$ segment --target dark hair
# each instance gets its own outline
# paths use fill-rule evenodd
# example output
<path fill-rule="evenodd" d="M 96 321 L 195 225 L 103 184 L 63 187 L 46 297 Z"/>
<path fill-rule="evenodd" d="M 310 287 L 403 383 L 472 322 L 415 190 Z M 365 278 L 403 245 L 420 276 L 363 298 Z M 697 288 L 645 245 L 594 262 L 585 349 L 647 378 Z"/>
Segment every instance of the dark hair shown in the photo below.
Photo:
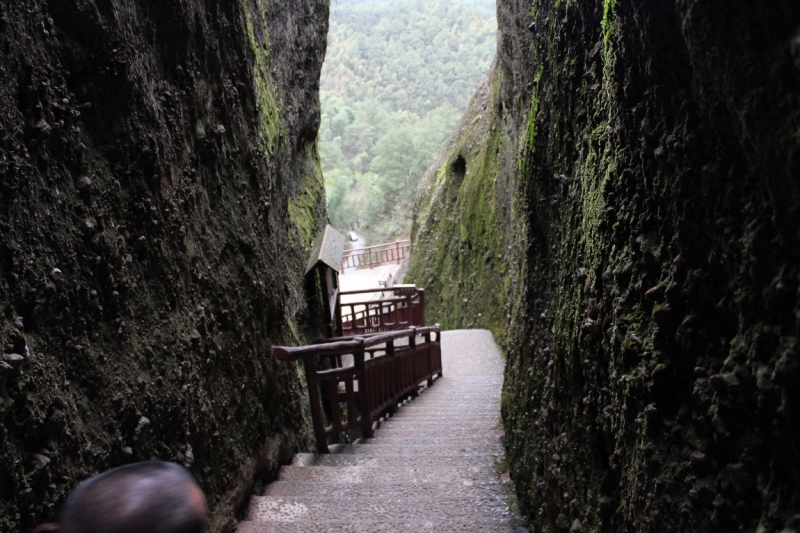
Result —
<path fill-rule="evenodd" d="M 203 533 L 208 529 L 203 499 L 198 497 L 202 492 L 193 476 L 185 468 L 173 463 L 152 461 L 132 464 L 116 468 L 97 475 L 80 484 L 69 497 L 60 514 L 60 533 Z"/>

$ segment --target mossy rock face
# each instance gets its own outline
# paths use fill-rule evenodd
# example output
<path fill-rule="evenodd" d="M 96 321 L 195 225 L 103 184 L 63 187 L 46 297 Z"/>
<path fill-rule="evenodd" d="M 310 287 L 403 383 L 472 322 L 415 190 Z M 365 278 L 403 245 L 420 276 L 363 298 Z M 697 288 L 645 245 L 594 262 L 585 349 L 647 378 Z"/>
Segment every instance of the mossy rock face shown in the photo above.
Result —
<path fill-rule="evenodd" d="M 487 86 L 494 85 L 491 124 L 482 138 L 471 137 L 477 110 L 462 122 L 423 186 L 417 206 L 410 280 L 431 286 L 425 296 L 448 327 L 484 326 L 504 333 L 507 362 L 503 407 L 508 460 L 520 502 L 537 531 L 560 531 L 577 523 L 587 531 L 778 531 L 795 526 L 797 484 L 800 399 L 792 385 L 798 378 L 800 235 L 798 176 L 800 168 L 800 7 L 781 1 L 652 2 L 567 0 L 500 3 L 498 59 Z M 494 170 L 481 173 L 502 184 L 504 194 L 470 185 L 470 151 L 463 180 L 454 179 L 452 164 L 466 138 L 476 147 L 501 146 Z M 519 251 L 475 281 L 470 276 L 488 249 L 484 235 L 493 243 L 515 244 Z M 488 303 L 479 320 L 464 307 L 463 299 Z M 489 294 L 501 295 L 501 315 Z"/>
<path fill-rule="evenodd" d="M 514 174 L 500 173 L 500 168 L 513 146 L 508 146 L 498 111 L 500 72 L 493 67 L 487 79 L 477 91 L 454 133 L 443 147 L 434 164 L 423 178 L 416 203 L 412 231 L 413 248 L 406 280 L 426 289 L 426 319 L 445 328 L 487 328 L 492 330 L 498 339 L 504 336 L 512 309 L 505 304 L 516 299 L 511 288 L 520 286 L 518 237 L 524 236 L 523 230 L 511 235 L 506 231 L 518 223 L 515 218 L 519 206 L 508 181 L 500 177 Z"/>
<path fill-rule="evenodd" d="M 317 87 L 326 44 L 328 2 L 320 0 L 270 0 L 153 2 L 141 1 L 36 2 L 24 0 L 11 9 L 0 8 L 4 56 L 0 79 L 0 335 L 3 353 L 0 386 L 0 531 L 23 532 L 54 517 L 67 494 L 78 482 L 101 470 L 135 461 L 163 458 L 189 466 L 208 495 L 213 531 L 232 530 L 234 518 L 256 480 L 311 443 L 302 377 L 296 367 L 271 360 L 271 344 L 296 343 L 324 332 L 318 280 L 302 278 L 311 240 L 326 219 L 316 140 L 320 117 Z"/>

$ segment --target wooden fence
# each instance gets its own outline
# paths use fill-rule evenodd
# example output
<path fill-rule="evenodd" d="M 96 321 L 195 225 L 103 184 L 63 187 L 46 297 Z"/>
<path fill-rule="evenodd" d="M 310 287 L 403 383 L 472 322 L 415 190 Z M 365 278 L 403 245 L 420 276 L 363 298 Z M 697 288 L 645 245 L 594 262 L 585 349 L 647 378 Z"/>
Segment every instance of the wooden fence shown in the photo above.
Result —
<path fill-rule="evenodd" d="M 410 246 L 410 240 L 401 240 L 360 249 L 352 250 L 347 250 L 343 253 L 342 258 L 341 267 L 342 271 L 349 268 L 372 268 L 389 263 L 395 263 L 400 264 L 409 252 Z"/>
<path fill-rule="evenodd" d="M 356 291 L 348 291 L 339 293 L 336 308 L 340 311 L 337 320 L 340 334 L 350 336 L 398 330 L 413 326 L 420 327 L 425 326 L 425 298 L 424 289 L 412 287 L 380 290 L 372 289 Z M 392 297 L 380 299 L 368 298 L 379 293 L 390 293 Z M 364 299 L 353 300 L 352 296 L 364 295 Z"/>
<path fill-rule="evenodd" d="M 442 377 L 440 329 L 438 325 L 432 327 L 410 328 L 387 333 L 330 339 L 319 344 L 299 347 L 273 347 L 271 354 L 280 361 L 303 361 L 308 387 L 312 417 L 318 453 L 329 453 L 328 438 L 343 432 L 360 429 L 363 437 L 373 437 L 373 424 L 382 414 L 396 411 L 399 402 L 410 396 L 416 396 L 423 381 L 432 386 L 435 376 Z"/>

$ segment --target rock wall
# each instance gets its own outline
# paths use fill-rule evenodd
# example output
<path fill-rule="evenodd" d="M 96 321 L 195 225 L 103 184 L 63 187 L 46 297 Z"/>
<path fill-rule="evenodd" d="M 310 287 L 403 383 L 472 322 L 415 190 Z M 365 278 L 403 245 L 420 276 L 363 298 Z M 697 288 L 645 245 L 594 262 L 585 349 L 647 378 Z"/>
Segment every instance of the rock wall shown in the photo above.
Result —
<path fill-rule="evenodd" d="M 325 220 L 323 184 L 315 145 L 319 122 L 318 79 L 326 45 L 328 0 L 192 0 L 159 2 L 110 0 L 11 1 L 0 4 L 0 222 L 0 338 L 4 360 L 0 380 L 0 531 L 22 532 L 52 517 L 74 484 L 99 471 L 128 462 L 152 459 L 174 460 L 191 468 L 209 496 L 213 531 L 229 530 L 254 481 L 308 442 L 301 378 L 295 366 L 275 363 L 268 354 L 272 343 L 289 343 L 323 331 L 317 281 L 302 278 L 313 233 Z"/>
<path fill-rule="evenodd" d="M 508 163 L 513 164 L 514 153 L 500 111 L 500 88 L 502 76 L 494 63 L 486 80 L 476 92 L 458 125 L 421 181 L 412 222 L 412 252 L 405 280 L 426 288 L 426 315 L 429 322 L 441 324 L 444 329 L 478 327 L 492 330 L 498 340 L 507 332 L 508 318 L 517 313 L 522 299 L 514 291 L 520 286 L 519 265 L 522 232 L 506 230 L 523 227 L 524 221 L 519 219 L 514 172 L 508 172 Z"/>
<path fill-rule="evenodd" d="M 507 319 L 507 363 L 503 410 L 508 458 L 520 503 L 534 531 L 792 531 L 800 526 L 799 398 L 795 384 L 800 376 L 800 285 L 798 189 L 800 182 L 800 7 L 794 2 L 659 0 L 641 3 L 624 0 L 499 1 L 497 121 L 514 153 L 514 163 L 499 166 L 497 183 L 510 183 L 520 201 L 515 225 L 485 218 L 501 227 L 484 230 L 506 242 L 523 241 L 520 262 L 506 261 L 495 271 L 518 273 L 520 281 L 509 293 L 524 295 L 521 307 Z M 423 241 L 453 243 L 459 235 L 438 230 L 431 213 L 419 213 L 429 228 L 413 243 L 417 272 L 425 272 Z M 462 283 L 459 294 L 470 301 L 475 284 Z M 495 284 L 495 291 L 504 291 L 497 276 L 476 286 Z M 466 327 L 470 321 L 458 319 L 448 325 Z M 510 207 L 495 199 L 492 209 Z"/>

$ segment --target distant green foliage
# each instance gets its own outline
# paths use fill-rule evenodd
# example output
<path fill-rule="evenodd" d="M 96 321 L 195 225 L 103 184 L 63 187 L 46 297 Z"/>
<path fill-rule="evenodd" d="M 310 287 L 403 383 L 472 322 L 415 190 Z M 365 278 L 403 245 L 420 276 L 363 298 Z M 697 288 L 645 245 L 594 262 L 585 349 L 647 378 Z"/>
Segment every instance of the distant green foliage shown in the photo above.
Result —
<path fill-rule="evenodd" d="M 364 234 L 368 242 L 375 243 L 409 236 L 411 212 L 419 180 L 436 155 L 442 142 L 461 116 L 474 90 L 483 79 L 494 56 L 496 39 L 495 0 L 414 0 L 382 1 L 334 0 L 332 4 L 328 51 L 323 69 L 321 92 L 323 116 L 320 138 L 329 216 L 333 225 L 343 231 L 354 229 Z"/>

